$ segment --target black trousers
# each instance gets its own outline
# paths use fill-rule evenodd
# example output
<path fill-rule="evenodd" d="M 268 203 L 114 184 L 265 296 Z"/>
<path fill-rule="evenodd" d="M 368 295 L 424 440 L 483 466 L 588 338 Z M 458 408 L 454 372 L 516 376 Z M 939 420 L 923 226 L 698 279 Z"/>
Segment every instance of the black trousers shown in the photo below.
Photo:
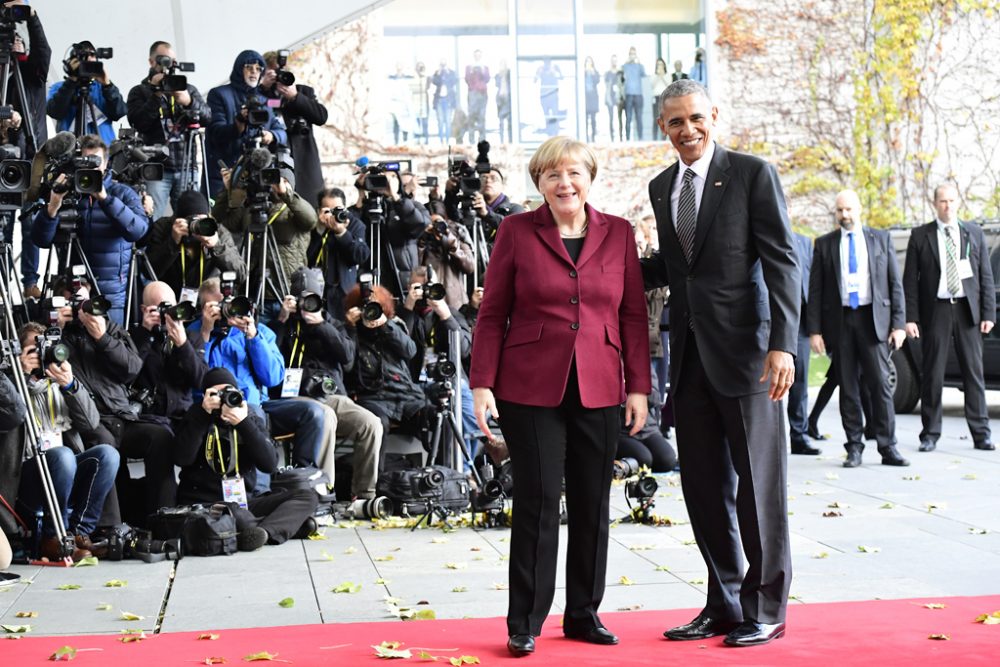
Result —
<path fill-rule="evenodd" d="M 143 518 L 163 507 L 170 507 L 176 504 L 177 485 L 171 448 L 174 437 L 169 429 L 158 424 L 134 422 L 125 422 L 118 448 L 123 457 L 142 459 L 144 461 L 145 475 L 143 485 Z M 124 462 L 119 468 L 117 483 L 128 480 L 128 469 Z"/>
<path fill-rule="evenodd" d="M 694 336 L 688 333 L 678 386 L 673 388 L 682 488 L 694 535 L 708 570 L 708 593 L 705 612 L 715 620 L 783 623 L 792 574 L 787 518 L 785 409 L 781 402 L 772 402 L 766 392 L 736 397 L 723 396 L 708 380 Z M 744 552 L 750 567 L 743 573 Z"/>
<path fill-rule="evenodd" d="M 863 447 L 865 442 L 860 385 L 863 380 L 871 395 L 871 428 L 880 451 L 895 444 L 895 416 L 891 389 L 885 380 L 890 373 L 887 341 L 875 335 L 872 308 L 869 304 L 856 309 L 844 308 L 842 326 L 834 360 L 837 364 L 840 387 L 839 401 L 843 428 L 847 437 L 846 447 L 857 446 Z"/>
<path fill-rule="evenodd" d="M 966 298 L 953 302 L 938 299 L 934 306 L 932 319 L 921 327 L 922 372 L 921 399 L 922 430 L 919 439 L 937 441 L 941 435 L 942 415 L 942 391 L 949 346 L 954 341 L 963 381 L 965 412 L 967 423 L 974 442 L 980 443 L 991 439 L 991 433 L 985 393 L 983 362 L 983 342 L 979 327 L 973 322 Z"/>
<path fill-rule="evenodd" d="M 596 612 L 604 596 L 609 526 L 609 501 L 612 464 L 620 428 L 619 406 L 591 409 L 581 406 L 576 373 L 572 371 L 561 406 L 550 408 L 498 401 L 501 428 L 510 452 L 514 482 L 513 523 L 509 569 L 509 604 L 507 622 L 509 634 L 539 635 L 554 598 L 556 581 L 561 485 L 564 475 L 568 523 L 568 555 L 566 567 L 566 604 L 562 630 L 583 632 L 602 625 Z"/>
<path fill-rule="evenodd" d="M 278 489 L 264 495 L 248 498 L 248 509 L 242 509 L 231 502 L 238 531 L 242 531 L 255 526 L 266 530 L 269 537 L 268 544 L 282 544 L 295 534 L 315 511 L 319 500 L 317 495 L 312 489 Z"/>

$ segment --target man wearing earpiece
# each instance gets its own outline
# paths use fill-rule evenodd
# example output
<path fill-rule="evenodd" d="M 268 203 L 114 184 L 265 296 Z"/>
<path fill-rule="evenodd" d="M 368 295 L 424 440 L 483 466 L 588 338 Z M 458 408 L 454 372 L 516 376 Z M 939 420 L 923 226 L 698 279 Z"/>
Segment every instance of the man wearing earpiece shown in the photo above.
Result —
<path fill-rule="evenodd" d="M 71 46 L 62 64 L 66 77 L 64 81 L 53 84 L 49 91 L 46 114 L 57 121 L 57 131 L 72 131 L 79 136 L 90 133 L 98 133 L 104 142 L 109 145 L 115 140 L 115 131 L 112 123 L 126 115 L 126 105 L 120 91 L 111 80 L 104 62 L 98 61 L 98 51 L 90 41 L 85 40 Z M 78 126 L 81 103 L 85 106 L 83 111 L 85 122 L 82 128 Z M 102 66 L 89 65 L 81 68 L 82 63 L 98 63 Z M 84 91 L 87 91 L 88 104 L 82 99 Z"/>

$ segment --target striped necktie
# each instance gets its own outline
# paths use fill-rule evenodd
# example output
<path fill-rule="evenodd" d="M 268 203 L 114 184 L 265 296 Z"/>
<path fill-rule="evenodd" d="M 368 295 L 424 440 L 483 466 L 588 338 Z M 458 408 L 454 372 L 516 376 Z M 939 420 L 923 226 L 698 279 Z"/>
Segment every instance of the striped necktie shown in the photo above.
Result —
<path fill-rule="evenodd" d="M 946 273 L 947 289 L 952 296 L 956 295 L 960 288 L 960 282 L 958 272 L 958 262 L 956 248 L 956 244 L 952 235 L 953 230 L 951 226 L 944 226 L 945 235 L 946 263 Z"/>
<path fill-rule="evenodd" d="M 688 265 L 692 263 L 696 225 L 697 212 L 693 181 L 695 173 L 691 168 L 687 168 L 683 176 L 683 182 L 680 192 L 677 211 L 676 230 L 680 244 L 685 255 Z"/>

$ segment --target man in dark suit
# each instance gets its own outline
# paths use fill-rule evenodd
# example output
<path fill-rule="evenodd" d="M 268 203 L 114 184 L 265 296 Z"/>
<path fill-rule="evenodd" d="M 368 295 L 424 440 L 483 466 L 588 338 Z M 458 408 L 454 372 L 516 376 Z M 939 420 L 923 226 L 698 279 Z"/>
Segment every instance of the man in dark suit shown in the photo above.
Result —
<path fill-rule="evenodd" d="M 966 418 L 976 449 L 993 450 L 984 385 L 982 336 L 990 333 L 995 323 L 996 311 L 996 296 L 988 249 L 981 228 L 973 224 L 963 224 L 957 220 L 958 191 L 954 186 L 946 184 L 935 188 L 934 203 L 937 219 L 914 229 L 909 239 L 903 279 L 906 298 L 906 334 L 921 339 L 922 360 L 921 409 L 922 426 L 919 451 L 933 451 L 941 434 L 942 416 L 942 388 L 949 344 L 954 340 L 963 380 Z"/>
<path fill-rule="evenodd" d="M 891 387 L 883 380 L 890 374 L 886 340 L 892 349 L 898 349 L 905 338 L 903 292 L 894 248 L 888 232 L 861 226 L 862 206 L 856 193 L 846 189 L 836 197 L 835 216 L 840 228 L 818 238 L 815 244 L 807 312 L 807 322 L 812 350 L 822 355 L 828 346 L 834 350 L 833 361 L 837 366 L 840 389 L 840 411 L 846 438 L 847 457 L 843 465 L 849 468 L 860 466 L 864 447 L 860 383 L 865 382 L 871 394 L 872 410 L 872 425 L 883 465 L 909 466 L 895 447 L 895 419 Z"/>
<path fill-rule="evenodd" d="M 810 342 L 805 317 L 800 317 L 795 360 L 795 378 L 788 395 L 788 414 L 791 450 L 791 454 L 816 455 L 821 453 L 820 449 L 812 446 L 809 435 L 808 394 L 808 382 L 810 354 Z M 808 299 L 809 277 L 813 256 L 813 242 L 810 238 L 798 233 L 793 233 L 795 249 L 801 272 L 800 293 L 801 297 L 800 308 L 801 313 L 805 313 Z"/>
<path fill-rule="evenodd" d="M 707 606 L 692 622 L 664 633 L 673 640 L 698 640 L 726 633 L 728 645 L 743 646 L 765 643 L 782 636 L 791 574 L 786 505 L 785 411 L 780 402 L 793 382 L 800 295 L 800 275 L 781 187 L 775 170 L 763 160 L 719 147 L 712 138 L 718 113 L 703 86 L 692 80 L 678 80 L 660 95 L 658 124 L 678 152 L 680 160 L 656 177 L 649 186 L 659 237 L 659 251 L 642 262 L 647 289 L 671 285 L 671 380 L 684 494 L 695 536 L 709 571 Z M 750 567 L 743 577 L 744 551 Z"/>

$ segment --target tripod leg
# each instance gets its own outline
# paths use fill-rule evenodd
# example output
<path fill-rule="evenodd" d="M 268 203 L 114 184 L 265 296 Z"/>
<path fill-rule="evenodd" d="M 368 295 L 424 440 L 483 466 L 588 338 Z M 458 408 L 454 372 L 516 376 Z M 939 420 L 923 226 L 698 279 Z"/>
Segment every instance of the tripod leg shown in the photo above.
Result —
<path fill-rule="evenodd" d="M 432 465 L 435 463 L 439 449 L 440 443 L 443 417 L 443 413 L 437 410 L 435 418 L 435 423 L 431 443 L 431 449 L 428 456 L 428 464 Z"/>

